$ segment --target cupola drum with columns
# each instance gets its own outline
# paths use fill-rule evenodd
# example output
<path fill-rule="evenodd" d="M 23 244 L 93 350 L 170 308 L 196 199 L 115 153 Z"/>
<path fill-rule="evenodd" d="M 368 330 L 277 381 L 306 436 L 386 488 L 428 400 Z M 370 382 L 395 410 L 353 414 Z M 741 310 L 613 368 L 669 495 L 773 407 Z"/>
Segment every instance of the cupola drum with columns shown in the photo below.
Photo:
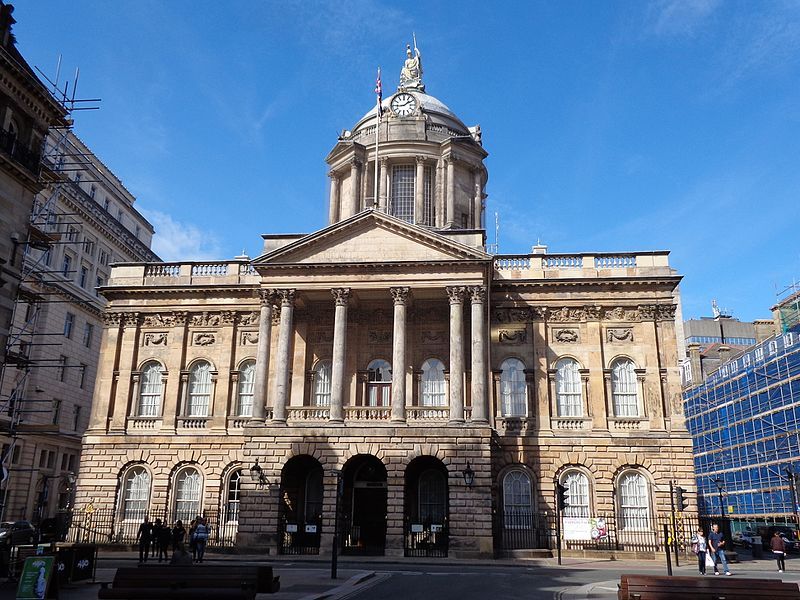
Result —
<path fill-rule="evenodd" d="M 383 100 L 380 115 L 375 107 L 361 118 L 352 129 L 344 131 L 326 159 L 330 169 L 329 225 L 346 219 L 363 210 L 376 209 L 411 223 L 435 229 L 483 229 L 485 190 L 488 174 L 483 162 L 488 153 L 482 148 L 480 126 L 468 127 L 440 100 L 426 93 L 422 79 L 421 56 L 418 49 L 413 57 L 409 48 L 396 93 Z"/>

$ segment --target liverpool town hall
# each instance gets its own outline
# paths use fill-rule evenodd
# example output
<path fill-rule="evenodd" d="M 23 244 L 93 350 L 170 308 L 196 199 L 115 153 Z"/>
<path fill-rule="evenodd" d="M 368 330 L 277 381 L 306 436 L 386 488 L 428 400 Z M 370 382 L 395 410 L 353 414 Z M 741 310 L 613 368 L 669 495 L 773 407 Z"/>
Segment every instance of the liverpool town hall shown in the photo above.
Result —
<path fill-rule="evenodd" d="M 657 537 L 659 518 L 669 511 L 671 481 L 693 490 L 691 444 L 682 417 L 676 329 L 679 280 L 664 251 L 554 254 L 538 243 L 527 255 L 494 255 L 485 243 L 486 157 L 479 126 L 468 127 L 443 102 L 425 92 L 420 53 L 408 50 L 397 91 L 340 135 L 326 159 L 330 181 L 328 226 L 309 235 L 264 234 L 261 256 L 214 262 L 116 264 L 102 292 L 108 300 L 91 420 L 83 442 L 72 527 L 129 542 L 144 515 L 188 522 L 205 514 L 212 525 L 212 542 L 273 553 L 329 553 L 334 542 L 342 552 L 402 556 L 493 556 L 508 551 L 552 547 L 556 484 L 568 487 L 563 534 L 569 548 L 590 548 L 607 542 L 620 551 Z"/>

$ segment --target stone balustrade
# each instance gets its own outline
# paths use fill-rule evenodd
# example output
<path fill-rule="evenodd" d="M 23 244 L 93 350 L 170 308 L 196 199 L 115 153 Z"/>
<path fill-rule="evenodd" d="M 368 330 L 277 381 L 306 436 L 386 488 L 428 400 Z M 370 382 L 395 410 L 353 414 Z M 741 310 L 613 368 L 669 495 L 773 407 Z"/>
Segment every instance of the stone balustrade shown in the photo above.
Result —
<path fill-rule="evenodd" d="M 327 421 L 330 416 L 330 409 L 326 406 L 304 406 L 302 407 L 287 407 L 287 420 L 291 422 L 320 422 Z"/>
<path fill-rule="evenodd" d="M 178 286 L 232 284 L 258 284 L 260 278 L 250 262 L 241 260 L 234 261 L 183 262 L 179 263 L 124 263 L 113 266 L 107 285 L 111 287 L 118 286 Z"/>
<path fill-rule="evenodd" d="M 500 279 L 550 279 L 562 277 L 577 278 L 594 278 L 629 276 L 668 276 L 674 274 L 668 263 L 668 252 L 664 251 L 619 254 L 615 253 L 544 254 L 512 255 L 499 255 L 494 257 L 495 276 Z"/>
<path fill-rule="evenodd" d="M 389 421 L 391 417 L 391 407 L 387 406 L 376 407 L 354 406 L 346 406 L 344 408 L 345 420 L 372 421 Z"/>
<path fill-rule="evenodd" d="M 180 427 L 184 429 L 206 429 L 208 425 L 210 419 L 207 417 L 180 417 L 178 420 Z"/>
<path fill-rule="evenodd" d="M 132 417 L 128 419 L 127 425 L 127 429 L 131 431 L 147 431 L 160 429 L 161 425 L 161 418 L 155 417 Z"/>
<path fill-rule="evenodd" d="M 447 422 L 449 418 L 449 407 L 446 406 L 434 407 L 427 406 L 425 407 L 416 406 L 407 408 L 406 414 L 408 422 Z"/>
<path fill-rule="evenodd" d="M 553 429 L 566 430 L 583 430 L 590 429 L 592 425 L 591 418 L 579 417 L 574 418 L 564 417 L 551 420 L 551 426 Z"/>
<path fill-rule="evenodd" d="M 649 421 L 643 417 L 616 417 L 608 419 L 609 430 L 614 431 L 638 431 L 648 429 Z"/>

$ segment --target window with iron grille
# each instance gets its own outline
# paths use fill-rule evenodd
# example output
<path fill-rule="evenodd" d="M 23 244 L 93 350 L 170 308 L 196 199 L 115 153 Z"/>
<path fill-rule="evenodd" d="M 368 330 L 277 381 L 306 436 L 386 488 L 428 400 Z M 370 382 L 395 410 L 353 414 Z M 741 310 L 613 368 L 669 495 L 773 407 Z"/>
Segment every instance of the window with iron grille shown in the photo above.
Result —
<path fill-rule="evenodd" d="M 240 497 L 241 489 L 241 480 L 242 472 L 240 469 L 233 472 L 229 478 L 227 492 L 225 522 L 238 522 L 239 518 Z"/>
<path fill-rule="evenodd" d="M 531 480 L 526 472 L 516 469 L 508 472 L 503 479 L 503 495 L 504 527 L 510 529 L 532 528 L 532 507 Z"/>
<path fill-rule="evenodd" d="M 418 500 L 419 518 L 425 524 L 439 524 L 443 523 L 445 519 L 447 488 L 445 476 L 438 470 L 434 469 L 430 469 L 423 472 L 419 477 L 418 490 Z"/>
<path fill-rule="evenodd" d="M 647 529 L 649 525 L 649 504 L 647 479 L 640 473 L 631 471 L 622 475 L 619 481 L 619 492 L 622 522 L 622 529 Z"/>
<path fill-rule="evenodd" d="M 579 517 L 588 518 L 590 515 L 589 482 L 586 474 L 577 470 L 569 470 L 563 476 L 561 482 L 567 489 L 567 504 L 563 511 L 564 517 Z"/>
<path fill-rule="evenodd" d="M 150 495 L 150 474 L 144 467 L 134 467 L 127 472 L 125 476 L 124 485 L 122 515 L 122 519 L 126 521 L 142 521 L 148 511 Z"/>
<path fill-rule="evenodd" d="M 203 483 L 202 477 L 196 469 L 192 468 L 186 468 L 179 473 L 176 479 L 175 508 L 176 516 L 176 520 L 181 520 L 185 523 L 190 521 L 201 514 L 201 495 Z"/>
<path fill-rule="evenodd" d="M 414 223 L 415 183 L 415 167 L 412 165 L 397 165 L 392 167 L 391 198 L 391 214 L 396 217 L 408 222 Z"/>

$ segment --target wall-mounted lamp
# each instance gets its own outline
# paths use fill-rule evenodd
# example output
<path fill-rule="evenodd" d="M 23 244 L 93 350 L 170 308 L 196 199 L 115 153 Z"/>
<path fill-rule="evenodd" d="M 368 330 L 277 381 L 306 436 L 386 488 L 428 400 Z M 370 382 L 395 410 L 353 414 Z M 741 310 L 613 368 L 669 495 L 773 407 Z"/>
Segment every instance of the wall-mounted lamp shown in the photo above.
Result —
<path fill-rule="evenodd" d="M 254 465 L 249 468 L 251 479 L 253 482 L 258 484 L 259 488 L 263 488 L 269 484 L 269 482 L 262 468 L 259 464 L 258 458 L 257 457 Z"/>
<path fill-rule="evenodd" d="M 464 480 L 466 486 L 472 486 L 474 482 L 475 474 L 474 470 L 471 467 L 468 461 L 466 468 L 462 472 Z"/>

